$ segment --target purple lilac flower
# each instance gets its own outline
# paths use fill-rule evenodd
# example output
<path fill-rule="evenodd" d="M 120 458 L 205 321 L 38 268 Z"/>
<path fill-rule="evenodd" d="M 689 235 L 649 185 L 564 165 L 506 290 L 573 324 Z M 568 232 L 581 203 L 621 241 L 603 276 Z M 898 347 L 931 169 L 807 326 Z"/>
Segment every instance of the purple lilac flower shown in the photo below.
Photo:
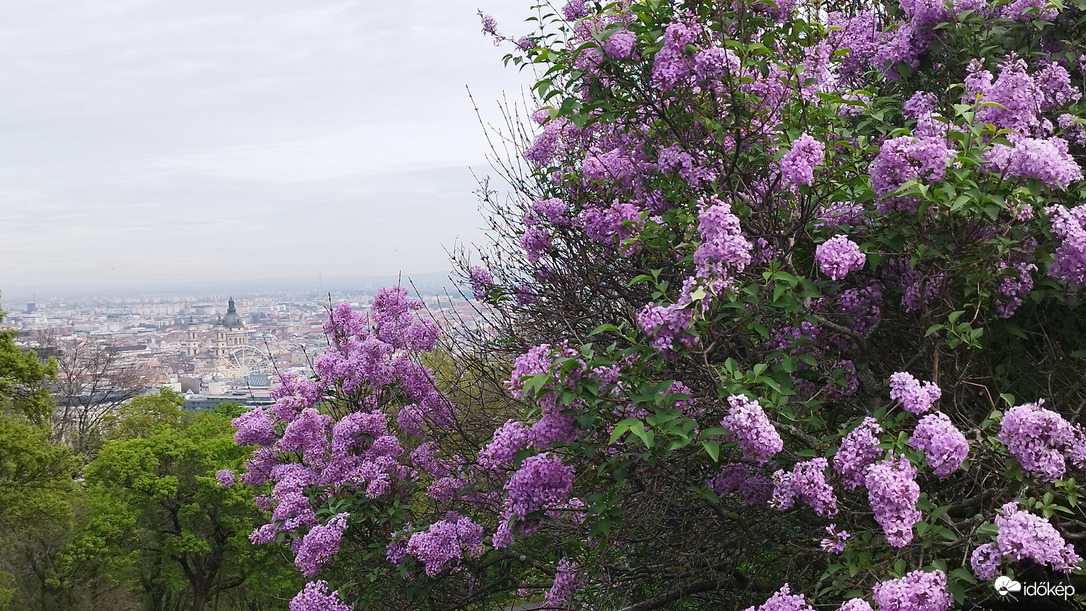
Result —
<path fill-rule="evenodd" d="M 922 91 L 918 91 L 904 104 L 903 111 L 904 116 L 914 119 L 917 119 L 922 116 L 931 114 L 934 110 L 937 100 L 936 96 L 931 93 Z"/>
<path fill-rule="evenodd" d="M 873 12 L 864 10 L 851 17 L 842 12 L 830 12 L 827 16 L 827 24 L 838 27 L 828 32 L 829 41 L 835 50 L 848 50 L 847 55 L 841 59 L 839 69 L 841 77 L 848 79 L 858 76 L 868 69 L 879 47 L 882 31 Z"/>
<path fill-rule="evenodd" d="M 770 505 L 781 510 L 789 508 L 793 505 L 795 496 L 799 496 L 805 501 L 820 515 L 829 516 L 837 513 L 837 503 L 832 487 L 826 480 L 824 471 L 829 464 L 825 458 L 820 457 L 795 464 L 792 471 L 787 473 L 782 470 L 775 471 L 773 478 L 775 485 Z"/>
<path fill-rule="evenodd" d="M 636 41 L 635 35 L 627 29 L 621 29 L 611 34 L 604 42 L 604 51 L 607 56 L 611 58 L 620 59 L 626 58 L 630 56 Z"/>
<path fill-rule="evenodd" d="M 694 59 L 686 55 L 686 47 L 694 42 L 701 29 L 700 25 L 692 20 L 671 23 L 665 30 L 662 47 L 657 51 L 654 57 L 652 71 L 652 84 L 661 91 L 670 91 L 689 76 L 694 66 Z"/>
<path fill-rule="evenodd" d="M 493 17 L 480 11 L 478 13 L 482 26 L 482 32 L 492 36 L 497 36 L 496 21 Z"/>
<path fill-rule="evenodd" d="M 838 611 L 873 611 L 869 603 L 859 598 L 852 598 L 842 604 Z"/>
<path fill-rule="evenodd" d="M 1026 63 L 1021 59 L 1012 57 L 1001 68 L 999 76 L 994 81 L 991 72 L 982 69 L 982 63 L 975 61 L 970 63 L 965 81 L 965 88 L 961 102 L 971 104 L 975 102 L 979 96 L 981 102 L 994 102 L 999 104 L 979 107 L 975 116 L 978 122 L 994 124 L 997 128 L 1011 129 L 1021 136 L 1028 136 L 1032 127 L 1038 124 L 1037 116 L 1045 99 L 1044 93 L 1026 71 Z"/>
<path fill-rule="evenodd" d="M 940 569 L 930 572 L 919 570 L 908 573 L 902 578 L 890 580 L 876 584 L 873 589 L 873 598 L 880 611 L 946 611 L 950 606 L 951 598 L 947 589 L 946 576 Z"/>
<path fill-rule="evenodd" d="M 907 201 L 889 195 L 906 182 L 923 178 L 933 182 L 942 179 L 947 165 L 953 157 L 953 152 L 947 145 L 946 138 L 930 136 L 913 137 L 909 136 L 900 136 L 883 141 L 879 152 L 869 168 L 871 186 L 875 193 L 883 199 L 878 206 L 880 212 L 903 207 Z"/>
<path fill-rule="evenodd" d="M 1043 401 L 1039 399 L 1037 403 L 1020 405 L 1011 408 L 1004 414 L 998 438 L 1018 461 L 1026 473 L 1037 478 L 1052 480 L 1062 476 L 1066 468 L 1064 452 L 1075 442 L 1075 430 L 1061 415 L 1053 411 L 1042 408 Z"/>
<path fill-rule="evenodd" d="M 986 581 L 991 581 L 998 575 L 1000 565 L 1002 561 L 1002 556 L 996 544 L 988 543 L 978 546 L 971 555 L 970 564 L 974 575 L 979 579 Z"/>
<path fill-rule="evenodd" d="M 491 274 L 487 269 L 479 266 L 475 266 L 470 269 L 470 282 L 474 298 L 481 301 L 485 298 L 490 289 L 495 285 Z"/>
<path fill-rule="evenodd" d="M 432 524 L 427 531 L 420 531 L 412 534 L 407 544 L 406 553 L 413 556 L 423 563 L 425 573 L 429 576 L 435 575 L 449 566 L 458 564 L 463 555 L 478 557 L 483 551 L 482 538 L 483 528 L 466 517 L 453 512 L 448 512 L 445 518 Z"/>
<path fill-rule="evenodd" d="M 485 469 L 492 470 L 504 467 L 511 463 L 516 452 L 528 444 L 530 437 L 530 430 L 519 421 L 507 420 L 502 426 L 495 430 L 492 440 L 478 455 L 479 465 Z"/>
<path fill-rule="evenodd" d="M 742 500 L 743 506 L 762 505 L 766 504 L 772 496 L 774 486 L 772 480 L 759 473 L 750 465 L 743 463 L 730 463 L 723 466 L 720 473 L 708 479 L 706 483 L 713 491 L 722 496 L 732 492 L 738 492 Z"/>
<path fill-rule="evenodd" d="M 996 144 L 983 156 L 986 164 L 1008 176 L 1040 180 L 1052 189 L 1065 190 L 1070 183 L 1083 179 L 1081 168 L 1068 151 L 1068 142 L 1059 137 L 1042 139 L 1032 138 L 1021 138 L 1011 147 Z"/>
<path fill-rule="evenodd" d="M 844 278 L 849 272 L 861 270 L 866 260 L 865 254 L 860 251 L 859 246 L 844 235 L 840 234 L 818 245 L 815 252 L 815 259 L 821 271 L 835 281 Z"/>
<path fill-rule="evenodd" d="M 299 568 L 303 576 L 310 577 L 316 574 L 324 566 L 328 563 L 338 550 L 343 531 L 347 528 L 346 519 L 349 514 L 345 513 L 339 513 L 333 517 L 324 525 L 318 525 L 313 527 L 305 534 L 295 555 L 295 563 Z"/>
<path fill-rule="evenodd" d="M 721 47 L 711 47 L 700 51 L 694 57 L 696 78 L 700 81 L 704 81 L 722 76 L 726 73 L 736 74 L 740 69 L 741 64 L 738 57 L 732 50 Z"/>
<path fill-rule="evenodd" d="M 235 475 L 232 469 L 224 469 L 216 471 L 216 478 L 220 486 L 225 488 L 231 486 L 235 483 Z"/>
<path fill-rule="evenodd" d="M 730 205 L 715 196 L 711 196 L 705 203 L 698 217 L 698 231 L 702 241 L 693 256 L 698 276 L 703 278 L 726 277 L 725 269 L 741 271 L 750 263 L 752 245 L 742 234 L 738 217 L 733 214 Z"/>
<path fill-rule="evenodd" d="M 785 584 L 780 590 L 775 593 L 764 603 L 756 608 L 752 606 L 744 611 L 786 611 L 813 611 L 812 607 L 807 604 L 803 594 L 791 595 L 789 584 Z"/>
<path fill-rule="evenodd" d="M 256 445 L 266 447 L 275 443 L 277 435 L 271 420 L 262 408 L 256 407 L 233 419 L 232 424 L 237 430 L 234 436 L 235 442 L 240 445 Z"/>
<path fill-rule="evenodd" d="M 826 527 L 826 531 L 829 537 L 821 540 L 820 545 L 821 549 L 826 552 L 836 554 L 841 552 L 845 546 L 845 542 L 850 536 L 848 532 L 842 529 L 838 531 L 835 524 L 831 523 Z"/>
<path fill-rule="evenodd" d="M 883 529 L 890 546 L 902 547 L 910 542 L 913 537 L 912 526 L 923 517 L 915 506 L 919 496 L 919 487 L 915 480 L 916 470 L 903 455 L 896 459 L 890 458 L 870 466 L 866 471 L 865 484 L 868 489 L 869 501 L 877 521 Z"/>
<path fill-rule="evenodd" d="M 326 581 L 318 580 L 306 584 L 303 590 L 296 595 L 289 603 L 289 611 L 351 611 L 352 607 L 340 601 L 335 591 L 328 593 Z"/>
<path fill-rule="evenodd" d="M 566 558 L 562 558 L 557 565 L 554 579 L 551 588 L 547 591 L 544 601 L 544 609 L 560 608 L 566 604 L 569 598 L 577 588 L 577 582 L 578 582 L 575 565 Z"/>
<path fill-rule="evenodd" d="M 1067 543 L 1056 529 L 1047 520 L 1019 509 L 1016 503 L 1010 502 L 1002 506 L 1002 515 L 994 518 L 998 530 L 996 544 L 1002 557 L 1017 561 L 1030 560 L 1039 564 L 1046 564 L 1063 573 L 1069 573 L 1083 560 L 1076 553 L 1073 545 Z"/>
<path fill-rule="evenodd" d="M 928 463 L 933 469 L 937 477 L 944 478 L 960 467 L 968 452 L 969 447 L 965 436 L 954 426 L 949 417 L 939 411 L 922 417 L 909 440 L 910 446 L 923 452 Z"/>
<path fill-rule="evenodd" d="M 877 434 L 883 430 L 873 417 L 865 417 L 863 421 L 855 428 L 844 436 L 833 459 L 834 467 L 841 477 L 843 485 L 848 489 L 853 489 L 864 484 L 866 469 L 877 461 L 883 451 L 877 448 L 879 441 Z"/>
<path fill-rule="evenodd" d="M 651 343 L 653 347 L 662 352 L 667 353 L 671 352 L 676 341 L 683 346 L 690 347 L 697 343 L 698 339 L 691 328 L 692 310 L 673 303 L 666 306 L 657 306 L 650 302 L 637 314 L 637 322 L 644 332 L 652 339 Z"/>
<path fill-rule="evenodd" d="M 569 0 L 561 9 L 563 15 L 567 21 L 573 21 L 585 16 L 587 13 L 586 6 L 584 0 Z"/>
<path fill-rule="evenodd" d="M 814 181 L 813 171 L 815 166 L 822 163 L 825 152 L 825 145 L 805 132 L 793 142 L 791 147 L 780 160 L 780 168 L 782 176 L 791 183 L 809 185 Z"/>
<path fill-rule="evenodd" d="M 757 400 L 751 400 L 742 395 L 732 395 L 727 398 L 730 407 L 726 416 L 721 420 L 720 425 L 731 432 L 734 437 L 738 439 L 738 446 L 744 457 L 763 465 L 772 456 L 783 449 L 783 441 Z"/>
<path fill-rule="evenodd" d="M 901 402 L 905 409 L 915 414 L 921 414 L 927 411 L 941 395 L 941 388 L 929 381 L 920 382 L 910 374 L 906 372 L 895 372 L 890 379 L 890 395 L 892 399 Z"/>
<path fill-rule="evenodd" d="M 522 519 L 532 512 L 560 505 L 568 501 L 572 488 L 574 468 L 563 464 L 559 457 L 548 452 L 525 458 L 518 471 L 514 472 L 504 487 L 508 494 L 506 505 L 506 515 L 514 515 Z"/>
<path fill-rule="evenodd" d="M 1061 205 L 1053 205 L 1046 208 L 1050 221 L 1052 232 L 1060 241 L 1058 248 L 1053 254 L 1053 262 L 1046 271 L 1051 277 L 1081 286 L 1086 285 L 1086 228 L 1086 205 L 1081 205 L 1069 210 Z"/>

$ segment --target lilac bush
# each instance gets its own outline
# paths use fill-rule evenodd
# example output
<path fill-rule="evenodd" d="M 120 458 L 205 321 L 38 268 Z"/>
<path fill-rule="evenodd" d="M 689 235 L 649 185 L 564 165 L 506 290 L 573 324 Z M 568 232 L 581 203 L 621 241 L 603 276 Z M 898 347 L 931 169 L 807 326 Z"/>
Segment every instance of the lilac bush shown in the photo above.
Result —
<path fill-rule="evenodd" d="M 283 376 L 273 405 L 238 418 L 238 442 L 255 446 L 242 481 L 265 486 L 260 502 L 269 515 L 252 539 L 290 543 L 300 566 L 332 584 L 358 609 L 470 608 L 535 601 L 557 608 L 947 609 L 953 604 L 985 604 L 997 595 L 986 581 L 1008 568 L 1051 579 L 1083 574 L 1082 470 L 1086 465 L 1083 287 L 1086 276 L 1086 147 L 1082 7 L 1030 0 L 996 3 L 908 0 L 813 7 L 798 2 L 576 2 L 538 5 L 523 30 L 507 36 L 483 16 L 485 33 L 508 50 L 507 63 L 536 71 L 525 124 L 496 135 L 494 163 L 510 193 L 481 189 L 491 237 L 481 252 L 457 252 L 455 266 L 482 324 L 443 335 L 402 288 L 380 292 L 368 312 L 336 304 L 328 317 L 329 349 L 314 362 L 313 377 Z"/>

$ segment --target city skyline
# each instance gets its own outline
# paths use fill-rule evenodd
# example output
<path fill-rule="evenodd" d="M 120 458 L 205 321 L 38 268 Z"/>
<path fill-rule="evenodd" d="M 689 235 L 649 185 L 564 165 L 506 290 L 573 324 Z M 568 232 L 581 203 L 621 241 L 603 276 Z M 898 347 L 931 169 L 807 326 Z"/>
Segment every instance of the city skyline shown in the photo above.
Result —
<path fill-rule="evenodd" d="M 500 122 L 496 99 L 520 99 L 529 75 L 501 65 L 504 52 L 481 33 L 475 2 L 414 0 L 391 7 L 361 2 L 315 2 L 299 8 L 283 3 L 91 2 L 79 5 L 15 2 L 0 30 L 0 46 L 9 58 L 0 68 L 8 93 L 0 103 L 0 122 L 7 136 L 0 146 L 0 297 L 53 287 L 131 286 L 280 278 L 426 274 L 449 269 L 446 248 L 483 239 L 474 175 L 488 175 L 486 142 L 466 90 L 468 85 L 488 122 Z M 484 5 L 513 36 L 528 30 L 520 15 Z"/>

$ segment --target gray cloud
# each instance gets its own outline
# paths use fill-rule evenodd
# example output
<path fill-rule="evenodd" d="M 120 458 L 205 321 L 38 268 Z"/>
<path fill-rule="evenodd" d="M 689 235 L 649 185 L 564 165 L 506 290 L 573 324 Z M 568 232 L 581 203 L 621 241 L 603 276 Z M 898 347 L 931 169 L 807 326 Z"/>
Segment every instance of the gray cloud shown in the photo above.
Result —
<path fill-rule="evenodd" d="M 460 0 L 407 0 L 397 3 L 322 1 L 15 0 L 6 4 L 0 33 L 0 79 L 6 95 L 0 97 L 0 286 L 219 280 L 316 273 L 352 275 L 445 269 L 444 246 L 481 237 L 470 167 L 485 173 L 486 145 L 464 87 L 470 85 L 477 100 L 497 119 L 495 100 L 505 91 L 518 100 L 527 76 L 501 66 L 502 53 L 480 34 L 475 2 Z M 506 6 L 507 14 L 495 12 L 502 25 L 520 26 L 521 8 Z"/>

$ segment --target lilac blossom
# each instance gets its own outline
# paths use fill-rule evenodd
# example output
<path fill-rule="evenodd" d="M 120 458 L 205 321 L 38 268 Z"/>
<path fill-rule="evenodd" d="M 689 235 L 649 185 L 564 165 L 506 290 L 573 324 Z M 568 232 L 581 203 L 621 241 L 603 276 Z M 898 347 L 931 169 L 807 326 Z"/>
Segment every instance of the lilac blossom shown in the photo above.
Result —
<path fill-rule="evenodd" d="M 947 589 L 946 574 L 939 570 L 928 572 L 918 570 L 907 573 L 903 578 L 889 580 L 876 584 L 873 588 L 873 599 L 878 606 L 879 611 L 946 611 L 950 607 L 951 597 Z"/>
<path fill-rule="evenodd" d="M 1003 416 L 998 437 L 1006 446 L 1011 455 L 1015 457 L 1026 474 L 1042 479 L 1052 480 L 1062 476 L 1066 468 L 1064 452 L 1070 448 L 1075 440 L 1075 429 L 1058 413 L 1041 407 L 1045 402 L 1039 399 L 1036 403 L 1019 405 L 1011 408 Z"/>
<path fill-rule="evenodd" d="M 728 463 L 722 467 L 721 472 L 706 481 L 707 485 L 717 494 L 722 496 L 734 492 L 738 492 L 742 500 L 742 506 L 765 505 L 772 496 L 774 486 L 772 480 L 756 471 L 750 465 L 743 463 Z"/>
<path fill-rule="evenodd" d="M 802 594 L 791 595 L 789 584 L 785 584 L 782 588 L 775 593 L 764 603 L 756 608 L 752 606 L 743 611 L 813 611 L 813 608 L 808 605 Z"/>
<path fill-rule="evenodd" d="M 587 15 L 586 5 L 584 0 L 570 0 L 560 8 L 566 21 L 573 21 L 578 19 Z"/>
<path fill-rule="evenodd" d="M 738 217 L 733 214 L 730 205 L 715 196 L 711 196 L 704 204 L 698 218 L 698 232 L 702 240 L 693 256 L 698 275 L 704 278 L 727 276 L 725 270 L 741 271 L 750 263 L 752 245 L 742 234 Z"/>
<path fill-rule="evenodd" d="M 902 547 L 910 542 L 913 537 L 912 529 L 914 524 L 921 519 L 921 512 L 915 508 L 920 491 L 915 479 L 916 470 L 904 456 L 896 458 L 888 458 L 869 467 L 865 475 L 865 484 L 868 490 L 869 501 L 877 521 L 883 529 L 889 544 L 894 547 Z"/>
<path fill-rule="evenodd" d="M 968 452 L 969 447 L 965 436 L 953 425 L 948 416 L 940 412 L 936 412 L 927 415 L 920 419 L 909 441 L 910 446 L 923 452 L 928 463 L 933 469 L 937 477 L 944 478 L 960 467 Z"/>
<path fill-rule="evenodd" d="M 1067 574 L 1076 568 L 1082 559 L 1076 553 L 1073 545 L 1067 543 L 1056 529 L 1046 520 L 1040 517 L 1019 509 L 1015 502 L 1004 504 L 1001 510 L 1002 515 L 995 518 L 997 529 L 996 545 L 1001 556 L 1015 561 L 1030 560 L 1039 564 L 1050 565 L 1054 569 Z"/>
<path fill-rule="evenodd" d="M 295 555 L 295 563 L 299 568 L 304 577 L 312 577 L 324 566 L 328 563 L 338 550 L 342 534 L 347 527 L 346 523 L 347 513 L 339 513 L 329 519 L 325 525 L 318 525 L 311 528 L 302 538 L 300 547 Z"/>
<path fill-rule="evenodd" d="M 985 154 L 984 159 L 988 166 L 1011 177 L 1038 179 L 1051 189 L 1064 190 L 1071 183 L 1083 179 L 1081 168 L 1068 151 L 1068 143 L 1058 136 L 1046 139 L 1028 138 L 1019 138 L 1013 147 L 997 144 Z"/>
<path fill-rule="evenodd" d="M 852 598 L 842 604 L 838 611 L 873 611 L 869 603 L 859 598 Z"/>
<path fill-rule="evenodd" d="M 635 35 L 631 31 L 624 29 L 613 32 L 604 42 L 604 52 L 608 57 L 616 59 L 622 59 L 630 56 L 636 41 Z"/>
<path fill-rule="evenodd" d="M 820 271 L 834 280 L 843 279 L 849 272 L 861 270 L 866 260 L 866 255 L 860 251 L 859 246 L 844 235 L 840 234 L 818 245 L 815 252 L 815 259 L 819 266 Z"/>
<path fill-rule="evenodd" d="M 526 458 L 504 487 L 508 494 L 506 504 L 506 515 L 514 515 L 521 519 L 533 512 L 560 505 L 568 501 L 572 488 L 574 468 L 564 464 L 559 457 L 548 452 Z"/>
<path fill-rule="evenodd" d="M 235 483 L 235 475 L 232 469 L 221 469 L 216 472 L 216 478 L 220 486 L 225 488 L 231 486 Z"/>
<path fill-rule="evenodd" d="M 787 180 L 796 184 L 810 185 L 814 181 L 813 171 L 814 167 L 822 163 L 825 152 L 825 145 L 804 132 L 793 142 L 791 147 L 780 160 L 780 168 L 782 176 Z"/>
<path fill-rule="evenodd" d="M 492 470 L 507 466 L 511 463 L 516 452 L 528 444 L 530 437 L 530 430 L 518 421 L 508 420 L 495 431 L 491 442 L 485 446 L 478 456 L 479 464 L 485 469 Z"/>
<path fill-rule="evenodd" d="M 880 442 L 877 435 L 883 430 L 873 417 L 865 417 L 859 425 L 847 434 L 842 439 L 838 449 L 833 458 L 833 466 L 841 477 L 842 482 L 847 489 L 853 489 L 864 484 L 866 469 L 877 461 L 879 457 L 884 452 L 877 447 Z"/>
<path fill-rule="evenodd" d="M 720 425 L 731 432 L 729 437 L 738 439 L 738 446 L 745 458 L 763 465 L 772 456 L 783 449 L 783 441 L 757 400 L 751 400 L 742 395 L 732 395 L 727 398 L 730 407 L 726 416 L 721 420 Z"/>
<path fill-rule="evenodd" d="M 1052 277 L 1079 286 L 1086 286 L 1086 228 L 1086 205 L 1081 205 L 1069 210 L 1061 205 L 1053 205 L 1045 208 L 1050 220 L 1052 232 L 1059 241 L 1059 245 L 1053 255 L 1053 261 L 1046 272 Z"/>
<path fill-rule="evenodd" d="M 779 510 L 790 508 L 794 503 L 794 498 L 798 496 L 808 503 L 818 515 L 829 516 L 837 514 L 837 502 L 832 487 L 826 480 L 824 472 L 828 464 L 825 458 L 820 457 L 795 464 L 791 472 L 780 470 L 775 472 L 773 478 L 775 486 L 770 505 Z"/>
<path fill-rule="evenodd" d="M 840 553 L 845 548 L 845 542 L 850 536 L 848 532 L 842 529 L 838 531 L 835 524 L 831 523 L 826 527 L 826 531 L 829 536 L 820 542 L 820 546 L 823 551 L 834 554 Z"/>
<path fill-rule="evenodd" d="M 926 412 L 941 395 L 941 390 L 937 385 L 927 381 L 921 382 L 906 372 L 895 372 L 890 379 L 890 395 L 892 399 L 901 402 L 904 408 L 908 411 L 918 415 Z"/>
<path fill-rule="evenodd" d="M 655 53 L 652 70 L 652 84 L 661 91 L 669 91 L 673 89 L 690 75 L 694 66 L 694 59 L 686 54 L 686 47 L 694 42 L 701 29 L 697 23 L 691 19 L 684 21 L 674 22 L 668 25 L 664 33 L 662 47 Z"/>
<path fill-rule="evenodd" d="M 329 593 L 327 590 L 328 586 L 326 582 L 321 580 L 306 583 L 303 590 L 298 593 L 289 603 L 289 611 L 351 611 L 352 607 L 340 601 L 335 591 Z"/>
<path fill-rule="evenodd" d="M 256 445 L 266 447 L 275 443 L 277 435 L 272 421 L 262 408 L 256 407 L 240 415 L 232 420 L 232 424 L 237 430 L 234 436 L 235 442 L 240 445 Z"/>
<path fill-rule="evenodd" d="M 458 564 L 464 556 L 478 557 L 483 551 L 482 538 L 483 528 L 471 520 L 454 512 L 448 512 L 445 518 L 434 523 L 427 530 L 413 533 L 407 543 L 406 553 L 413 556 L 423 563 L 425 573 L 429 576 L 436 575 L 444 569 Z"/>
<path fill-rule="evenodd" d="M 999 570 L 1002 560 L 1002 556 L 997 545 L 990 543 L 979 545 L 972 553 L 970 559 L 970 564 L 973 574 L 979 579 L 986 581 L 991 581 L 999 574 Z"/>
<path fill-rule="evenodd" d="M 490 289 L 495 285 L 491 274 L 486 268 L 478 266 L 473 266 L 470 270 L 470 283 L 474 298 L 481 301 L 485 298 Z"/>
<path fill-rule="evenodd" d="M 559 608 L 565 605 L 577 587 L 578 579 L 575 565 L 566 558 L 562 558 L 558 563 L 552 585 L 545 595 L 544 602 L 544 608 L 548 609 Z"/>

